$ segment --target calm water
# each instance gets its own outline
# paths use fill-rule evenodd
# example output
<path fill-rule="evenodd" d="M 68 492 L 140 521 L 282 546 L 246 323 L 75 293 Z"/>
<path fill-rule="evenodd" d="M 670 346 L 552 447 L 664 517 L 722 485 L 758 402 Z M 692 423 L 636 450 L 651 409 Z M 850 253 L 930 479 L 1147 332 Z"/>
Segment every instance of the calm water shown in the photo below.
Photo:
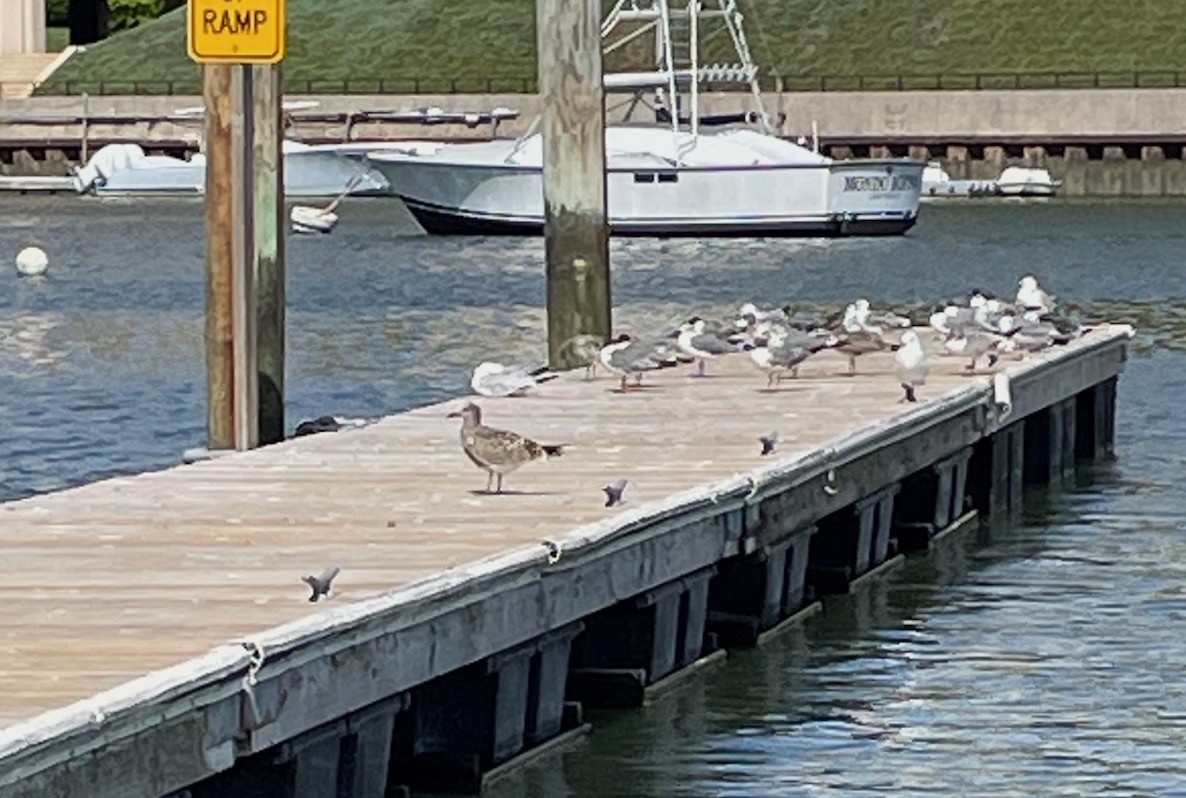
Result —
<path fill-rule="evenodd" d="M 492 795 L 605 796 L 1032 795 L 1186 795 L 1186 692 L 1179 663 L 1186 657 L 1186 497 L 1179 491 L 1186 431 L 1176 408 L 1186 388 L 1186 204 L 1148 203 L 929 206 L 911 236 L 883 241 L 641 241 L 613 243 L 617 319 L 642 326 L 755 298 L 836 303 L 862 293 L 875 300 L 906 302 L 964 292 L 972 285 L 1009 293 L 1022 271 L 1033 271 L 1060 296 L 1081 302 L 1087 314 L 1135 322 L 1141 330 L 1120 393 L 1118 461 L 1095 468 L 1066 494 L 1029 496 L 1025 524 L 959 537 L 928 558 L 918 558 L 857 597 L 836 601 L 822 614 L 763 650 L 738 656 L 644 711 L 601 717 L 593 736 L 573 750 L 547 758 L 502 782 Z M 202 225 L 200 206 L 191 202 L 117 203 L 3 197 L 0 201 L 0 259 L 33 242 L 50 252 L 51 272 L 39 281 L 0 277 L 0 497 L 49 490 L 114 472 L 168 466 L 204 436 Z M 395 207 L 378 201 L 346 204 L 341 225 L 332 237 L 289 238 L 289 422 L 327 412 L 369 416 L 447 397 L 463 389 L 473 362 L 490 356 L 542 357 L 542 242 L 444 239 L 415 236 Z"/>

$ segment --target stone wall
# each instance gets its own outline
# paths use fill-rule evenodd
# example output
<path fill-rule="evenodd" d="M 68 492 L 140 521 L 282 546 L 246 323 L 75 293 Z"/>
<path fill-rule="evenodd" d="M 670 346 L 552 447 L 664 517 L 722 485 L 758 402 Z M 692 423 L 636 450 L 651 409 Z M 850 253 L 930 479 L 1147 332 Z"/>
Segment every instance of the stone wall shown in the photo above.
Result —
<path fill-rule="evenodd" d="M 1064 196 L 1186 196 L 1186 173 L 1181 151 L 1186 140 L 1186 89 L 1070 89 L 1064 90 L 856 92 L 822 92 L 767 94 L 766 107 L 774 115 L 786 114 L 780 131 L 787 136 L 810 135 L 813 120 L 826 149 L 836 157 L 897 154 L 939 160 L 953 178 L 993 179 L 1008 165 L 1043 165 L 1064 182 Z M 75 97 L 46 97 L 0 103 L 0 174 L 64 174 L 69 164 L 81 157 L 83 99 Z M 90 97 L 85 104 L 87 116 L 138 115 L 144 122 L 87 125 L 90 150 L 107 141 L 133 141 L 174 154 L 196 147 L 201 123 L 152 122 L 185 107 L 200 105 L 201 97 Z M 519 118 L 501 124 L 499 135 L 515 136 L 526 131 L 539 111 L 539 100 L 535 95 L 380 95 L 372 96 L 316 96 L 317 107 L 304 112 L 326 115 L 379 109 L 400 110 L 435 107 L 456 111 L 482 111 L 501 106 L 519 110 Z M 350 133 L 352 139 L 460 139 L 489 137 L 491 127 L 468 128 L 462 125 L 357 124 Z M 289 134 L 305 140 L 340 141 L 346 137 L 346 124 L 338 121 L 298 121 Z M 750 107 L 748 94 L 702 94 L 703 114 L 736 112 Z M 607 98 L 608 119 L 618 122 L 629 97 L 613 95 Z M 62 116 L 62 124 L 22 124 L 33 116 L 49 122 Z"/>

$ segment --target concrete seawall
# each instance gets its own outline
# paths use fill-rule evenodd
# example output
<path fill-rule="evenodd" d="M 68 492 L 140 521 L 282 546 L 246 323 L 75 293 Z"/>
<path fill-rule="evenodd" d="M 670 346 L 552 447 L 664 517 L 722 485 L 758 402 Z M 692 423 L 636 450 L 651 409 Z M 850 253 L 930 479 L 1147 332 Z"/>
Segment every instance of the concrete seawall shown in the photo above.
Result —
<path fill-rule="evenodd" d="M 813 119 L 817 124 L 823 150 L 837 157 L 911 153 L 917 157 L 941 161 L 953 178 L 994 179 L 1006 165 L 1043 165 L 1064 182 L 1064 194 L 1083 196 L 1186 196 L 1186 168 L 1183 163 L 1183 145 L 1186 141 L 1186 89 L 1109 89 L 770 93 L 766 97 L 768 111 L 785 114 L 782 133 L 787 136 L 809 135 Z M 82 156 L 83 116 L 137 116 L 146 121 L 85 124 L 89 152 L 109 141 L 136 141 L 168 153 L 196 149 L 198 125 L 157 120 L 201 102 L 199 97 L 101 97 L 48 97 L 0 102 L 0 174 L 61 174 Z M 290 134 L 308 141 L 379 138 L 456 139 L 488 137 L 489 127 L 470 129 L 463 125 L 347 124 L 344 116 L 328 122 L 324 117 L 366 110 L 435 107 L 452 110 L 488 110 L 499 105 L 519 110 L 519 118 L 501 124 L 499 135 L 523 134 L 540 109 L 536 95 L 361 95 L 308 97 L 320 104 L 310 112 L 321 119 L 297 119 Z M 749 108 L 748 94 L 703 94 L 702 113 L 729 113 Z M 610 121 L 619 120 L 629 97 L 611 95 L 607 100 Z"/>

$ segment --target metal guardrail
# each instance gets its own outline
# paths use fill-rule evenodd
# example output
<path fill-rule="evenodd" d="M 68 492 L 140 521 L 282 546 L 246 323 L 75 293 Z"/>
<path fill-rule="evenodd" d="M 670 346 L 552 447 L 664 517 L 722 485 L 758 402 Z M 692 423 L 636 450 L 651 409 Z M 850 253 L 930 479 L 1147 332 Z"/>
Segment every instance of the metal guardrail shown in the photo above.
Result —
<path fill-rule="evenodd" d="M 1186 88 L 1186 70 L 1102 71 L 1067 71 L 1042 72 L 996 72 L 894 75 L 763 75 L 760 81 L 764 90 L 812 92 L 861 91 L 1080 89 L 1115 88 Z M 456 78 L 428 77 L 386 77 L 304 80 L 285 78 L 284 91 L 289 94 L 359 95 L 368 94 L 536 94 L 537 78 L 524 76 Z M 196 76 L 190 80 L 166 81 L 138 80 L 104 81 L 86 80 L 55 82 L 40 90 L 43 94 L 117 96 L 142 95 L 200 95 L 201 82 Z M 713 90 L 738 90 L 737 86 L 723 84 Z M 0 94 L 4 94 L 4 84 L 0 84 Z"/>

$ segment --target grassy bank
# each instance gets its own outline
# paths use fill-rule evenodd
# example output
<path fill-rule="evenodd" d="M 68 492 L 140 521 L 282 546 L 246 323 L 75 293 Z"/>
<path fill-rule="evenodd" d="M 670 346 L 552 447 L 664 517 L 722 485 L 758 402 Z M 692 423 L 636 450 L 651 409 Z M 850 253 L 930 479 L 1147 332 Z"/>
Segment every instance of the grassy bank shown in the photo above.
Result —
<path fill-rule="evenodd" d="M 1117 72 L 1186 70 L 1186 27 L 1172 24 L 1161 0 L 1133 0 L 1120 6 L 1108 0 L 853 0 L 741 0 L 752 50 L 763 67 L 785 76 L 913 76 L 920 88 L 930 76 L 981 73 Z M 421 91 L 480 91 L 489 78 L 505 78 L 505 91 L 535 77 L 534 0 L 288 0 L 288 52 L 284 72 L 290 91 L 336 91 L 334 84 L 349 79 L 354 90 L 370 90 L 364 82 L 386 80 L 386 91 L 410 91 L 411 80 L 421 79 Z M 116 35 L 73 58 L 42 87 L 39 93 L 77 93 L 83 90 L 132 93 L 180 93 L 199 86 L 199 71 L 186 55 L 184 8 L 156 21 Z"/>

